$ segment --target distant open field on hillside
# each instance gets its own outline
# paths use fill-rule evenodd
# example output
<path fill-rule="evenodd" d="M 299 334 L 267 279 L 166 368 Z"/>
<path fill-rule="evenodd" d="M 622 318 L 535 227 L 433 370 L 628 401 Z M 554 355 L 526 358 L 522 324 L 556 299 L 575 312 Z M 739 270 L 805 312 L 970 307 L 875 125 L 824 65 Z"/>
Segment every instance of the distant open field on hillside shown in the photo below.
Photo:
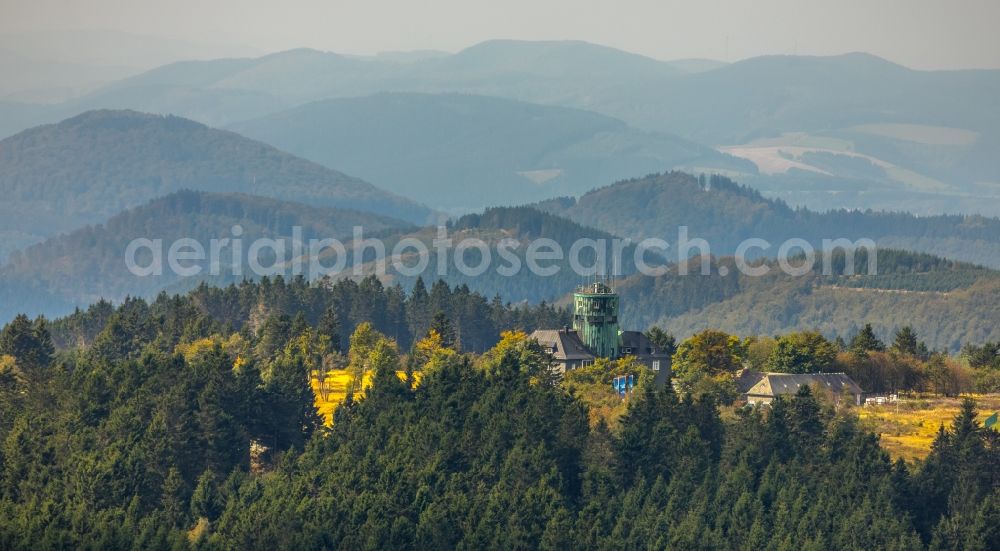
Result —
<path fill-rule="evenodd" d="M 880 436 L 882 445 L 894 458 L 901 457 L 910 462 L 925 458 L 928 454 L 940 427 L 950 428 L 954 418 L 960 409 L 961 398 L 935 398 L 901 398 L 897 403 L 875 406 L 865 406 L 858 409 L 860 419 L 865 426 Z M 1000 410 L 1000 395 L 975 395 L 971 397 L 977 401 L 980 423 L 995 412 Z"/>
<path fill-rule="evenodd" d="M 769 145 L 745 145 L 720 147 L 719 151 L 754 162 L 761 173 L 766 175 L 783 174 L 795 169 L 827 176 L 835 175 L 823 167 L 810 164 L 808 154 L 826 155 L 828 159 L 840 159 L 836 162 L 843 163 L 845 159 L 860 159 L 883 171 L 888 179 L 901 183 L 917 191 L 930 192 L 943 192 L 952 191 L 948 185 L 929 177 L 869 155 L 858 153 L 850 149 L 838 149 L 822 147 L 771 143 L 779 140 L 768 140 Z M 796 137 L 791 141 L 798 144 L 801 140 Z"/>

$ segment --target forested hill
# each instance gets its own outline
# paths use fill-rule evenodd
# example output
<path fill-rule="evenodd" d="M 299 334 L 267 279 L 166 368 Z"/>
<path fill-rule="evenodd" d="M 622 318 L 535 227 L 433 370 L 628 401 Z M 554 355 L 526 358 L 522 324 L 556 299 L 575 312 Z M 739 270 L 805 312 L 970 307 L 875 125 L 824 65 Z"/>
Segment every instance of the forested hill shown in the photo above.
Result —
<path fill-rule="evenodd" d="M 14 229 L 44 237 L 76 229 L 86 224 L 100 223 L 125 209 L 181 189 L 220 192 L 241 192 L 284 199 L 290 198 L 315 205 L 357 209 L 424 223 L 432 216 L 429 208 L 381 190 L 368 183 L 283 152 L 265 144 L 178 117 L 153 115 L 129 111 L 92 111 L 52 125 L 32 128 L 0 142 L 0 231 Z"/>
<path fill-rule="evenodd" d="M 757 277 L 741 274 L 732 258 L 712 259 L 709 275 L 701 275 L 699 262 L 693 260 L 686 275 L 679 275 L 677 267 L 658 277 L 635 275 L 621 282 L 617 288 L 622 297 L 622 318 L 642 329 L 657 323 L 682 338 L 707 328 L 720 329 L 737 335 L 771 335 L 803 330 L 817 330 L 831 338 L 849 338 L 866 324 L 871 324 L 880 338 L 889 340 L 895 331 L 905 326 L 912 326 L 933 349 L 957 352 L 963 345 L 1000 339 L 1000 272 L 927 255 L 881 248 L 877 255 L 877 275 L 868 275 L 868 256 L 863 251 L 858 255 L 854 276 L 843 276 L 844 260 L 838 253 L 831 261 L 831 275 L 824 275 L 819 254 L 813 271 L 800 276 L 785 275 L 774 260 L 754 267 L 767 267 L 767 274 Z M 794 259 L 789 262 L 797 267 L 802 259 Z"/>
<path fill-rule="evenodd" d="M 311 206 L 240 194 L 218 194 L 185 190 L 175 193 L 121 213 L 102 224 L 86 227 L 16 252 L 0 269 L 0 319 L 9 319 L 19 311 L 52 316 L 68 313 L 76 306 L 85 306 L 102 298 L 119 301 L 128 296 L 151 297 L 164 288 L 178 291 L 191 288 L 204 279 L 220 283 L 233 280 L 232 246 L 226 247 L 219 256 L 219 277 L 210 277 L 208 262 L 200 262 L 203 272 L 194 277 L 180 278 L 163 259 L 163 275 L 135 276 L 125 266 L 125 252 L 132 239 L 162 239 L 164 255 L 176 239 L 193 238 L 209 253 L 211 239 L 234 238 L 233 226 L 240 225 L 243 253 L 240 260 L 242 273 L 251 276 L 248 265 L 249 244 L 256 238 L 291 239 L 294 226 L 301 226 L 303 240 L 351 237 L 353 226 L 361 226 L 368 235 L 389 230 L 408 230 L 411 226 L 406 222 L 384 216 L 350 210 Z M 151 260 L 141 250 L 137 263 L 148 267 Z M 270 258 L 261 258 L 261 266 L 271 266 Z M 291 249 L 286 247 L 286 260 L 290 259 Z"/>
<path fill-rule="evenodd" d="M 492 253 L 484 270 L 463 274 L 455 265 L 456 249 L 447 251 L 446 272 L 438 273 L 437 230 L 364 213 L 313 207 L 243 195 L 184 191 L 125 212 L 106 223 L 52 239 L 15 255 L 0 271 L 1 314 L 8 320 L 16 313 L 60 315 L 103 298 L 119 302 L 129 295 L 150 298 L 160 291 L 182 292 L 204 281 L 217 286 L 254 277 L 244 250 L 241 275 L 229 268 L 227 247 L 217 276 L 204 271 L 192 277 L 178 277 L 165 264 L 163 276 L 138 277 L 127 270 L 123 260 L 127 243 L 136 238 L 164 239 L 164 250 L 178 237 L 192 237 L 208 249 L 210 239 L 232 237 L 232 225 L 242 225 L 244 248 L 258 236 L 289 240 L 294 225 L 303 226 L 303 239 L 350 236 L 352 225 L 363 225 L 365 237 L 379 237 L 389 255 L 404 238 L 423 242 L 430 254 L 421 275 L 425 281 L 442 280 L 505 301 L 537 303 L 558 301 L 587 278 L 574 271 L 569 262 L 571 247 L 581 239 L 605 240 L 610 250 L 612 234 L 528 207 L 502 207 L 464 216 L 448 226 L 453 245 L 466 238 L 482 240 Z M 1000 339 L 998 311 L 1000 278 L 994 270 L 913 252 L 879 249 L 876 276 L 830 277 L 821 275 L 823 255 L 818 254 L 814 271 L 802 276 L 787 276 L 772 262 L 767 277 L 741 276 L 731 258 L 717 257 L 708 276 L 701 276 L 696 264 L 687 276 L 678 276 L 676 265 L 663 277 L 637 275 L 633 247 L 625 247 L 621 271 L 627 277 L 618 283 L 622 296 L 623 320 L 629 329 L 645 329 L 657 323 L 683 337 L 710 326 L 742 335 L 764 334 L 814 328 L 831 337 L 851 335 L 870 322 L 884 339 L 904 325 L 913 325 L 932 347 L 956 350 L 965 343 Z M 556 274 L 542 275 L 532 272 L 526 261 L 527 248 L 540 237 L 555 240 L 565 253 L 561 260 L 537 262 L 541 268 L 558 267 Z M 415 259 L 405 257 L 386 262 L 382 285 L 411 289 L 416 282 Z M 497 251 L 503 242 L 520 265 L 513 275 L 499 271 L 514 265 Z M 737 188 L 729 193 L 735 200 L 762 202 L 753 191 Z M 352 248 L 339 278 L 353 276 L 358 249 Z M 479 268 L 482 258 L 475 247 L 463 251 L 466 266 Z M 366 248 L 361 271 L 367 275 L 380 264 Z M 594 266 L 594 251 L 584 247 L 579 254 L 580 268 Z M 857 274 L 867 274 L 866 256 L 860 251 Z M 794 217 L 803 214 L 776 204 L 774 209 Z M 292 266 L 284 262 L 277 272 L 292 277 Z M 655 267 L 658 258 L 647 253 L 647 262 Z M 260 258 L 262 267 L 271 267 L 271 258 Z M 321 261 L 325 267 L 335 264 L 328 256 Z M 720 263 L 729 271 L 720 276 Z"/>
<path fill-rule="evenodd" d="M 711 253 L 719 256 L 732 255 L 741 241 L 754 237 L 766 239 L 774 245 L 766 254 L 774 256 L 780 244 L 791 237 L 810 240 L 818 249 L 822 239 L 873 239 L 882 247 L 910 250 L 1000 268 L 1000 219 L 975 215 L 969 216 L 950 215 L 919 217 L 906 213 L 840 210 L 821 212 L 791 208 L 782 202 L 765 198 L 756 191 L 720 176 L 703 179 L 682 172 L 668 172 L 624 181 L 594 190 L 576 199 L 566 198 L 539 203 L 538 208 L 617 235 L 637 239 L 656 237 L 665 239 L 672 245 L 672 259 L 677 261 L 678 226 L 688 226 L 689 238 L 704 238 L 711 246 Z"/>
<path fill-rule="evenodd" d="M 655 386 L 646 377 L 624 402 L 618 423 L 591 422 L 594 405 L 551 374 L 548 352 L 521 332 L 497 338 L 496 329 L 554 323 L 551 308 L 511 309 L 459 288 L 384 289 L 372 278 L 329 288 L 273 279 L 224 289 L 200 288 L 185 296 L 130 301 L 116 309 L 105 303 L 51 324 L 20 317 L 0 330 L 0 547 L 7 549 L 74 548 L 113 549 L 735 549 L 940 549 L 991 550 L 1000 524 L 1000 444 L 996 431 L 983 429 L 974 402 L 966 402 L 920 465 L 893 462 L 851 409 L 807 388 L 776 400 L 769 409 L 742 408 L 721 413 L 711 393 L 677 395 L 672 385 Z M 332 428 L 322 425 L 309 377 L 331 365 L 370 373 L 374 385 L 337 407 Z M 609 394 L 615 363 L 575 371 Z M 472 345 L 474 335 L 489 335 L 489 340 Z"/>
<path fill-rule="evenodd" d="M 574 269 L 575 262 L 582 271 L 593 270 L 599 262 L 595 248 L 602 248 L 606 269 L 597 268 L 601 273 L 616 268 L 628 276 L 636 272 L 635 245 L 623 244 L 621 264 L 616 267 L 611 259 L 615 236 L 530 207 L 493 207 L 480 213 L 464 215 L 449 226 L 449 237 L 455 246 L 448 251 L 444 263 L 447 271 L 439 272 L 439 251 L 433 244 L 437 234 L 436 228 L 423 228 L 413 232 L 387 235 L 385 241 L 388 251 L 403 239 L 416 239 L 425 244 L 429 252 L 427 265 L 419 275 L 426 280 L 442 279 L 452 285 L 463 285 L 489 296 L 498 295 L 509 301 L 537 303 L 556 300 L 592 276 Z M 418 274 L 410 273 L 417 263 L 404 257 L 401 264 L 408 270 L 399 270 L 396 262 L 386 263 L 387 280 L 401 283 L 405 288 L 413 285 Z M 543 259 L 541 254 L 533 258 L 535 264 L 529 263 L 529 249 L 541 239 L 554 241 L 562 253 L 559 258 Z M 482 252 L 473 246 L 459 252 L 458 244 L 473 244 L 477 240 L 490 250 L 484 265 Z M 654 250 L 646 254 L 646 262 L 653 267 L 666 263 Z M 377 264 L 366 257 L 365 274 Z M 473 269 L 458 269 L 457 259 L 460 253 L 465 266 Z M 595 247 L 585 246 L 574 249 L 574 244 L 592 243 Z M 543 254 L 550 249 L 542 248 Z"/>
<path fill-rule="evenodd" d="M 260 335 L 269 354 L 284 347 L 296 327 L 324 325 L 325 334 L 337 350 L 346 350 L 351 335 L 360 324 L 369 323 L 375 330 L 391 336 L 403 349 L 408 349 L 437 323 L 445 338 L 458 350 L 481 353 L 497 344 L 503 331 L 516 330 L 530 332 L 537 328 L 560 327 L 569 322 L 569 311 L 549 305 L 530 306 L 505 303 L 498 297 L 488 297 L 461 285 L 452 287 L 440 280 L 426 283 L 420 278 L 410 290 L 398 285 L 385 286 L 378 278 L 370 276 L 357 281 L 346 279 L 335 282 L 308 282 L 301 278 L 288 279 L 278 276 L 219 287 L 202 284 L 183 294 L 173 295 L 162 293 L 150 300 L 131 298 L 117 305 L 102 301 L 51 322 L 48 327 L 56 350 L 70 350 L 90 347 L 102 339 L 117 338 L 129 332 L 128 342 L 117 342 L 116 347 L 123 355 L 137 357 L 155 334 L 156 346 L 172 347 L 199 334 L 221 334 L 228 331 Z"/>
<path fill-rule="evenodd" d="M 663 132 L 640 131 L 615 118 L 583 110 L 466 94 L 432 94 L 392 93 L 360 97 L 328 99 L 229 126 L 233 130 L 308 159 L 366 178 L 393 192 L 417 198 L 431 206 L 465 211 L 481 209 L 485 205 L 515 204 L 561 195 L 578 194 L 618 179 L 674 167 L 691 166 L 756 173 L 756 167 L 748 161 L 725 155 L 713 149 Z"/>
<path fill-rule="evenodd" d="M 455 230 L 507 230 L 511 236 L 521 239 L 536 239 L 542 237 L 552 239 L 568 247 L 574 240 L 584 238 L 613 240 L 615 235 L 530 207 L 494 207 L 478 213 L 464 215 L 453 223 L 451 227 Z"/>

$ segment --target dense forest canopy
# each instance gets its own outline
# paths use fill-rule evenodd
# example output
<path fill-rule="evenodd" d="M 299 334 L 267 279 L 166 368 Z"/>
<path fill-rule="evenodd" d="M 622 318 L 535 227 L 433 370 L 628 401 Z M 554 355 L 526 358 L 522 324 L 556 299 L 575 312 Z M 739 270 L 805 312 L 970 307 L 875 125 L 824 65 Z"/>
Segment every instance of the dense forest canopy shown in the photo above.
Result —
<path fill-rule="evenodd" d="M 555 323 L 562 314 L 550 308 L 513 308 L 440 283 L 406 294 L 370 279 L 324 288 L 278 279 L 220 289 L 202 287 L 185 296 L 130 301 L 117 308 L 105 303 L 51 323 L 20 316 L 0 332 L 0 541 L 4 548 L 74 547 L 211 548 L 697 548 L 992 549 L 1000 531 L 1000 436 L 976 423 L 975 403 L 968 401 L 950 428 L 942 429 L 929 457 L 919 466 L 891 461 L 874 436 L 859 427 L 854 415 L 807 388 L 764 409 L 742 409 L 723 417 L 712 394 L 678 393 L 669 385 L 640 384 L 614 428 L 591 417 L 577 377 L 575 391 L 551 375 L 547 352 L 521 332 L 508 332 L 498 341 L 497 329 Z M 332 429 L 320 424 L 307 378 L 327 357 L 336 362 L 347 345 L 366 348 L 375 383 L 360 400 L 347 399 L 336 411 Z M 412 338 L 440 331 L 455 336 L 433 345 L 485 352 L 424 355 Z M 774 361 L 796 348 L 824 358 L 815 336 L 791 340 Z M 863 332 L 850 345 L 860 354 L 883 347 L 876 337 Z M 968 349 L 978 363 L 991 362 L 995 345 Z M 922 353 L 914 337 L 903 335 L 892 346 Z M 592 374 L 605 389 L 618 364 L 602 364 L 610 371 Z M 421 371 L 420 384 L 396 374 Z M 680 345 L 676 357 L 689 354 L 694 342 Z"/>

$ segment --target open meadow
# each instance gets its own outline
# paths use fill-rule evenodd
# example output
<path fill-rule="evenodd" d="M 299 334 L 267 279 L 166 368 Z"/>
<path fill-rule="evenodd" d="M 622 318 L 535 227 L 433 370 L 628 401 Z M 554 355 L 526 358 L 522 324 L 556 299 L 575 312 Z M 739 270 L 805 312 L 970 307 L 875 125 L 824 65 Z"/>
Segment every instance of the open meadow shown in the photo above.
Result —
<path fill-rule="evenodd" d="M 921 460 L 927 456 L 941 426 L 949 428 L 959 410 L 962 398 L 923 397 L 901 398 L 896 403 L 858 408 L 859 416 L 864 426 L 880 436 L 882 446 L 895 458 L 902 457 L 908 462 Z M 979 413 L 978 419 L 980 424 L 995 412 L 1000 411 L 1000 394 L 968 395 L 976 400 Z"/>

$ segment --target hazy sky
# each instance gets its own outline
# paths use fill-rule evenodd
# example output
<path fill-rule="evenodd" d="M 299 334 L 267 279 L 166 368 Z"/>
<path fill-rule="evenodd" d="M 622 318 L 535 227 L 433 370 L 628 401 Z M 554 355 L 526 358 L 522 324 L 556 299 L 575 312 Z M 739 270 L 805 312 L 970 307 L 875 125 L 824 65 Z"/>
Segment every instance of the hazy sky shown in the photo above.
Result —
<path fill-rule="evenodd" d="M 602 0 L 393 0 L 228 0 L 0 0 L 0 32 L 6 33 L 50 29 L 92 29 L 124 31 L 201 43 L 240 45 L 251 51 L 266 52 L 303 46 L 346 53 L 365 54 L 388 50 L 436 49 L 454 51 L 489 38 L 546 39 L 581 39 L 664 59 L 703 57 L 732 61 L 761 54 L 832 54 L 863 50 L 915 68 L 1000 68 L 1000 39 L 996 27 L 1000 17 L 1000 0 Z"/>

